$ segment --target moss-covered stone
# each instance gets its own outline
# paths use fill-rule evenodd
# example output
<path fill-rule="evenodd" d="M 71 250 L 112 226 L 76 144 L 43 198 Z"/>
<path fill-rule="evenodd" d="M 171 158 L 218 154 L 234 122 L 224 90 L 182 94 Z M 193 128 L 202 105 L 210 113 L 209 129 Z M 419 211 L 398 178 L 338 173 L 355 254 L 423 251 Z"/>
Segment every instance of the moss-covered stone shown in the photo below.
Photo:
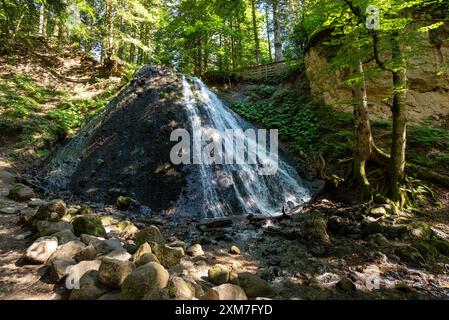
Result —
<path fill-rule="evenodd" d="M 267 282 L 255 274 L 247 272 L 237 273 L 237 279 L 232 279 L 232 283 L 238 285 L 242 287 L 248 297 L 271 297 L 275 295 L 274 290 L 269 286 Z"/>
<path fill-rule="evenodd" d="M 91 208 L 87 206 L 80 206 L 82 207 L 78 209 L 76 213 L 76 215 L 84 215 L 93 214 L 93 212 L 92 208 Z"/>
<path fill-rule="evenodd" d="M 449 256 L 449 241 L 438 239 L 431 239 L 430 242 L 436 249 L 439 253 L 445 256 Z"/>
<path fill-rule="evenodd" d="M 82 234 L 86 234 L 95 236 L 100 237 L 106 237 L 106 232 L 104 227 L 101 221 L 100 217 L 93 215 L 80 215 L 74 217 L 71 223 L 73 227 L 75 235 L 80 236 Z"/>
<path fill-rule="evenodd" d="M 34 191 L 30 188 L 22 184 L 18 183 L 13 185 L 11 189 L 9 190 L 8 197 L 13 200 L 20 201 L 27 201 L 34 197 L 35 197 L 35 195 Z"/>
<path fill-rule="evenodd" d="M 411 246 L 401 246 L 403 247 L 396 248 L 395 251 L 396 255 L 403 261 L 411 265 L 416 266 L 420 266 L 425 263 L 425 258 L 421 255 L 417 249 Z"/>
<path fill-rule="evenodd" d="M 228 282 L 230 273 L 228 269 L 224 266 L 219 264 L 217 264 L 208 270 L 208 277 L 209 281 L 216 285 L 220 285 Z"/>
<path fill-rule="evenodd" d="M 327 231 L 327 224 L 324 218 L 320 212 L 315 212 L 312 216 L 307 219 L 304 224 L 303 233 L 304 238 L 310 241 L 314 241 L 318 242 L 322 244 L 329 244 L 330 240 Z"/>
<path fill-rule="evenodd" d="M 431 239 L 433 234 L 433 232 L 431 229 L 429 224 L 422 222 L 414 222 L 409 225 L 408 226 L 408 234 L 410 238 L 415 239 Z"/>
<path fill-rule="evenodd" d="M 40 209 L 38 209 L 35 217 L 40 220 L 48 220 L 55 221 L 61 218 L 66 214 L 67 210 L 67 209 L 66 205 L 64 201 L 60 199 L 55 199 L 50 202 L 43 205 L 38 208 Z"/>
<path fill-rule="evenodd" d="M 379 233 L 375 233 L 368 236 L 366 240 L 369 243 L 375 246 L 386 247 L 390 246 L 390 244 L 383 234 Z"/>
<path fill-rule="evenodd" d="M 137 246 L 140 247 L 143 243 L 148 242 L 155 242 L 161 244 L 165 243 L 165 241 L 160 231 L 156 226 L 152 225 L 138 232 L 135 236 L 135 241 Z"/>
<path fill-rule="evenodd" d="M 118 209 L 123 210 L 125 210 L 131 207 L 134 207 L 139 205 L 139 203 L 135 200 L 130 197 L 124 196 L 118 196 L 116 200 L 116 204 Z"/>
<path fill-rule="evenodd" d="M 428 241 L 422 240 L 413 243 L 412 246 L 422 255 L 424 259 L 428 262 L 432 261 L 437 257 L 438 253 L 437 249 Z"/>
<path fill-rule="evenodd" d="M 150 262 L 155 262 L 160 263 L 159 259 L 157 257 L 152 251 L 150 244 L 146 243 L 143 243 L 137 250 L 134 254 L 133 257 L 133 261 L 137 267 L 146 264 Z"/>
<path fill-rule="evenodd" d="M 362 233 L 364 237 L 368 237 L 370 235 L 379 233 L 383 235 L 384 229 L 382 225 L 382 224 L 377 221 L 374 221 L 369 223 L 363 228 Z"/>
<path fill-rule="evenodd" d="M 128 276 L 125 280 L 121 288 L 121 300 L 129 300 L 142 299 L 147 295 L 153 290 L 162 289 L 166 287 L 169 279 L 169 274 L 167 270 L 161 265 L 155 262 L 152 262 L 141 266 L 137 268 L 131 273 Z"/>
<path fill-rule="evenodd" d="M 126 239 L 133 239 L 139 231 L 139 229 L 130 221 L 120 221 L 117 225 L 117 227 L 119 231 L 121 236 Z"/>

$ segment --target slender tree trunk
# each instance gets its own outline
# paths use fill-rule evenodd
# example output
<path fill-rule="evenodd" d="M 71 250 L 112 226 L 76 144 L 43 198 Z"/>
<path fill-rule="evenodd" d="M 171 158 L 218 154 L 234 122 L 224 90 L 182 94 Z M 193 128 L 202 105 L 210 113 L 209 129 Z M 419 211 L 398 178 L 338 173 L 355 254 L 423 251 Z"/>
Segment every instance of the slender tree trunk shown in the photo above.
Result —
<path fill-rule="evenodd" d="M 271 43 L 270 36 L 271 32 L 270 31 L 269 14 L 269 8 L 268 1 L 265 8 L 266 22 L 267 42 L 269 55 L 269 61 L 272 62 L 273 60 L 271 48 Z"/>
<path fill-rule="evenodd" d="M 39 17 L 38 34 L 40 36 L 45 36 L 45 5 L 46 4 L 42 3 L 39 10 Z"/>
<path fill-rule="evenodd" d="M 231 50 L 232 68 L 233 72 L 236 68 L 236 58 L 237 56 L 236 51 L 235 38 L 233 34 L 231 36 Z M 231 17 L 230 24 L 230 28 L 232 31 L 234 30 L 233 25 L 232 19 Z"/>
<path fill-rule="evenodd" d="M 365 80 L 363 74 L 363 64 L 361 61 L 358 66 L 357 72 L 361 74 L 363 78 L 361 83 L 353 87 L 354 109 L 354 119 L 356 139 L 356 151 L 354 161 L 354 171 L 355 177 L 362 186 L 370 186 L 366 176 L 365 165 L 370 158 L 372 153 L 373 139 L 369 119 L 367 98 Z"/>
<path fill-rule="evenodd" d="M 115 53 L 114 50 L 114 46 L 113 25 L 113 5 L 111 0 L 106 0 L 105 5 L 106 35 L 106 47 L 104 61 L 107 63 L 112 60 Z"/>
<path fill-rule="evenodd" d="M 273 18 L 274 38 L 275 60 L 276 61 L 281 61 L 282 59 L 282 51 L 281 30 L 280 26 L 279 7 L 279 0 L 273 0 L 272 4 L 273 6 Z"/>
<path fill-rule="evenodd" d="M 255 54 L 256 64 L 259 65 L 260 65 L 260 47 L 259 34 L 257 25 L 256 6 L 256 0 L 251 0 L 252 17 L 253 27 L 254 36 L 255 46 Z"/>
<path fill-rule="evenodd" d="M 218 56 L 218 65 L 220 73 L 222 70 L 223 72 L 223 56 L 221 52 Z M 220 48 L 223 48 L 224 44 L 223 43 L 223 36 L 221 32 L 219 34 L 219 42 Z"/>
<path fill-rule="evenodd" d="M 392 56 L 393 60 L 400 64 L 399 68 L 392 71 L 393 83 L 394 88 L 392 109 L 393 121 L 392 139 L 390 165 L 389 171 L 390 193 L 391 199 L 396 202 L 402 199 L 399 187 L 399 183 L 403 180 L 404 176 L 405 164 L 406 138 L 406 127 L 407 123 L 406 112 L 406 105 L 407 83 L 405 62 L 398 39 L 398 35 L 394 34 L 390 40 L 392 48 Z"/>

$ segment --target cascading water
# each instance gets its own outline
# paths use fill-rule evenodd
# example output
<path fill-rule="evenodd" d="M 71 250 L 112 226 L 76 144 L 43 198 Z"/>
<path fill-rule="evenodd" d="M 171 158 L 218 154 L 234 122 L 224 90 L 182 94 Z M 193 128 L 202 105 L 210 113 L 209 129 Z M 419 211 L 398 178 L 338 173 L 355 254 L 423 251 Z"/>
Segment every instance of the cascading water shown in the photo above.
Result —
<path fill-rule="evenodd" d="M 237 161 L 231 164 L 205 164 L 203 160 L 198 164 L 187 165 L 186 170 L 190 179 L 187 194 L 182 197 L 178 203 L 177 211 L 183 213 L 198 209 L 205 217 L 221 217 L 226 215 L 246 213 L 255 213 L 271 215 L 280 213 L 283 207 L 288 209 L 302 204 L 310 200 L 311 196 L 309 190 L 305 188 L 300 178 L 294 169 L 279 157 L 277 165 L 277 172 L 272 175 L 261 175 L 258 165 L 245 163 L 245 161 Z M 248 141 L 246 151 L 257 145 L 257 140 L 244 135 L 244 130 L 254 128 L 231 110 L 202 82 L 196 78 L 192 78 L 192 86 L 184 76 L 183 83 L 184 104 L 188 114 L 192 135 L 198 135 L 213 131 L 223 143 L 223 145 L 235 147 L 235 143 L 239 139 Z M 194 150 L 193 158 L 201 159 L 206 142 L 199 140 L 193 141 L 199 144 Z M 269 164 L 274 160 L 265 152 L 258 152 L 259 162 Z M 233 140 L 227 134 L 223 134 L 228 130 L 233 130 L 234 134 Z M 242 154 L 236 154 L 236 159 L 241 160 Z"/>
<path fill-rule="evenodd" d="M 295 169 L 280 157 L 271 158 L 271 150 L 278 149 L 264 146 L 260 149 L 255 137 L 247 136 L 246 131 L 255 128 L 232 111 L 210 90 L 198 78 L 188 79 L 170 71 L 156 66 L 147 65 L 138 72 L 129 87 L 122 92 L 51 159 L 42 172 L 42 180 L 49 191 L 56 194 L 66 194 L 90 201 L 106 203 L 115 201 L 117 191 L 130 196 L 150 207 L 154 211 L 180 218 L 205 217 L 211 218 L 250 213 L 272 215 L 280 213 L 283 206 L 287 209 L 301 205 L 310 200 L 313 192 L 313 184 L 304 170 L 304 181 L 299 177 Z M 244 141 L 245 152 L 235 153 L 234 162 L 208 164 L 204 161 L 178 165 L 171 160 L 173 141 L 170 134 L 177 130 L 190 129 L 191 136 L 212 132 L 214 138 L 220 138 L 225 149 L 236 146 L 238 140 Z M 202 158 L 208 146 L 208 140 L 192 140 L 196 143 L 193 148 L 193 160 Z M 256 164 L 242 161 L 255 147 L 258 160 Z M 275 174 L 261 174 L 261 167 L 274 165 L 278 168 Z M 183 89 L 183 98 L 180 102 L 175 90 Z M 226 135 L 227 130 L 234 132 L 232 137 Z M 174 94 L 166 93 L 170 87 Z"/>

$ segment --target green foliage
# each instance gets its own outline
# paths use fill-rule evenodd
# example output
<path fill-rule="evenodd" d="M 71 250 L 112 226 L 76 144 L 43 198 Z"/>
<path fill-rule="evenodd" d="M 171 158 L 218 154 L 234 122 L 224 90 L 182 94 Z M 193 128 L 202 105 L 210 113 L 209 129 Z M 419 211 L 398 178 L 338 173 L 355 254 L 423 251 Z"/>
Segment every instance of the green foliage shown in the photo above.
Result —
<path fill-rule="evenodd" d="M 106 88 L 96 99 L 74 99 L 67 90 L 56 91 L 48 87 L 39 85 L 36 80 L 30 78 L 23 74 L 13 74 L 11 78 L 0 83 L 0 131 L 20 130 L 20 140 L 11 155 L 16 158 L 22 158 L 26 160 L 32 160 L 48 156 L 57 143 L 72 135 L 106 105 L 113 95 L 117 93 L 117 88 Z M 57 101 L 57 106 L 43 113 L 45 103 Z"/>
<path fill-rule="evenodd" d="M 274 94 L 272 101 L 260 104 L 239 101 L 232 103 L 231 107 L 240 115 L 249 121 L 257 123 L 266 128 L 278 129 L 281 138 L 292 142 L 292 147 L 295 152 L 309 152 L 311 147 L 317 139 L 320 128 L 316 114 L 317 105 L 313 103 L 301 103 L 293 91 L 281 89 Z M 266 87 L 257 87 L 262 92 L 266 92 Z"/>
<path fill-rule="evenodd" d="M 275 88 L 269 85 L 263 84 L 261 84 L 254 89 L 254 91 L 259 97 L 263 98 L 267 98 L 271 97 L 276 90 Z"/>

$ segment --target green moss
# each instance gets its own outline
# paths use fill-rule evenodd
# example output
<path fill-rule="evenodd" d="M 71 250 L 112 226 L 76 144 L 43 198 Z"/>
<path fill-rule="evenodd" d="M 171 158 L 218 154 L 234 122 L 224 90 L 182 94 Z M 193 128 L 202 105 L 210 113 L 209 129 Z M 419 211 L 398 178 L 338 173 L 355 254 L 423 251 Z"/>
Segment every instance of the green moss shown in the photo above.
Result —
<path fill-rule="evenodd" d="M 449 256 L 449 241 L 438 239 L 431 239 L 429 241 L 434 248 L 441 254 L 447 256 Z"/>
<path fill-rule="evenodd" d="M 395 252 L 400 258 L 400 259 L 409 264 L 415 266 L 420 266 L 420 265 L 425 263 L 426 262 L 424 258 L 419 252 L 417 249 L 411 246 L 404 246 L 396 249 Z"/>
<path fill-rule="evenodd" d="M 82 234 L 87 234 L 100 237 L 106 237 L 106 232 L 102 223 L 100 217 L 92 215 L 80 215 L 74 217 L 71 222 L 74 230 L 75 235 L 79 236 Z"/>
<path fill-rule="evenodd" d="M 412 245 L 422 256 L 427 262 L 433 261 L 436 257 L 437 257 L 438 253 L 437 249 L 431 243 L 427 241 L 417 241 L 412 244 Z"/>

